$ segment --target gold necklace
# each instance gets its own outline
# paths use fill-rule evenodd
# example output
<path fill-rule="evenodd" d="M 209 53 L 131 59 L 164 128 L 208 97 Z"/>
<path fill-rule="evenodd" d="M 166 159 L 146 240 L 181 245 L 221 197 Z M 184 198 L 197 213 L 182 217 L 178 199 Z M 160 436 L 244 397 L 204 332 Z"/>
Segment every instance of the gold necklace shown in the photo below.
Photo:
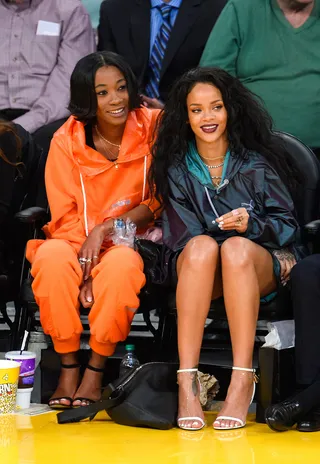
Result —
<path fill-rule="evenodd" d="M 95 128 L 98 135 L 101 139 L 111 145 L 117 148 L 118 148 L 119 151 L 121 146 L 122 145 L 115 144 L 106 139 L 100 132 L 97 125 L 95 125 Z"/>
<path fill-rule="evenodd" d="M 103 138 L 104 137 L 99 137 L 104 146 L 105 149 L 107 154 L 108 155 L 113 157 L 114 155 L 111 151 L 107 146 Z M 118 165 L 117 161 L 119 154 L 119 152 L 115 159 L 110 159 L 107 155 L 107 159 L 111 162 L 113 162 L 116 168 L 118 169 Z"/>
<path fill-rule="evenodd" d="M 213 161 L 214 160 L 218 159 L 225 158 L 225 155 L 224 155 L 217 157 L 211 158 L 202 156 L 201 154 L 200 157 L 204 159 Z"/>

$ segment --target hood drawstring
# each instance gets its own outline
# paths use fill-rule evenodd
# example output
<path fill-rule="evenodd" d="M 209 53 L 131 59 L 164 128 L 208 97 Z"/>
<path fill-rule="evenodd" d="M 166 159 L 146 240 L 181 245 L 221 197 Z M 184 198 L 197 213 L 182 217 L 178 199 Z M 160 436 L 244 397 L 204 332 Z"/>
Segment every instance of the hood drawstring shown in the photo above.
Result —
<path fill-rule="evenodd" d="M 145 199 L 146 190 L 147 176 L 147 154 L 144 158 L 144 180 L 142 194 L 142 203 Z"/>
<path fill-rule="evenodd" d="M 205 187 L 205 190 L 207 198 L 211 207 L 211 208 L 216 216 L 216 218 L 220 217 L 216 210 L 215 206 L 214 206 L 209 194 L 207 187 Z"/>
<path fill-rule="evenodd" d="M 87 208 L 87 201 L 85 189 L 83 179 L 81 172 L 80 173 L 80 179 L 82 192 L 83 196 L 84 208 L 84 219 L 85 231 L 87 238 L 89 234 L 88 227 Z"/>
<path fill-rule="evenodd" d="M 220 217 L 213 203 L 211 198 L 207 187 L 204 187 L 206 194 L 207 198 L 212 209 L 217 218 Z M 221 185 L 216 189 L 216 192 L 219 193 L 223 188 L 229 184 L 229 180 L 227 179 L 225 179 Z M 215 222 L 214 220 L 213 222 Z"/>

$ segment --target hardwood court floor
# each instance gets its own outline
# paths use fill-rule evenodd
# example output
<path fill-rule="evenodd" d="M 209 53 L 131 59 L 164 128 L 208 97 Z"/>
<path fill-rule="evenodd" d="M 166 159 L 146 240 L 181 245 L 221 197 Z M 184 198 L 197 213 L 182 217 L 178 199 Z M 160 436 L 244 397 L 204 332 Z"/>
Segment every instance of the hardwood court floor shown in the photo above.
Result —
<path fill-rule="evenodd" d="M 125 427 L 114 424 L 103 414 L 93 421 L 79 424 L 57 425 L 55 413 L 50 413 L 34 417 L 13 415 L 0 416 L 0 464 L 7 464 L 145 464 L 196 464 L 200 463 L 225 464 L 270 464 L 274 463 L 285 464 L 320 463 L 320 433 L 305 434 L 294 431 L 283 433 L 273 433 L 267 426 L 249 421 L 247 427 L 236 431 L 224 432 L 213 431 L 211 425 L 216 414 L 207 414 L 208 426 L 201 432 L 188 432 L 176 429 L 168 431 L 160 431 Z"/>

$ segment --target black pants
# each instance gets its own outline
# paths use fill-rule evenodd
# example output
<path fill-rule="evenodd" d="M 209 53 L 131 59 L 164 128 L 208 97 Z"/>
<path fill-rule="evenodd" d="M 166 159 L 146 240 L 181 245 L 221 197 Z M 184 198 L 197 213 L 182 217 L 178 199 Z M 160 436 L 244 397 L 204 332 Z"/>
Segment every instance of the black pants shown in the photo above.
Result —
<path fill-rule="evenodd" d="M 312 148 L 312 149 L 316 155 L 319 161 L 320 161 L 320 148 Z"/>
<path fill-rule="evenodd" d="M 33 138 L 36 144 L 40 146 L 43 151 L 43 155 L 40 160 L 39 173 L 44 173 L 40 177 L 38 183 L 38 192 L 37 205 L 46 208 L 47 206 L 47 201 L 46 196 L 44 176 L 45 168 L 46 161 L 50 146 L 51 141 L 54 133 L 65 123 L 66 119 L 60 119 L 42 127 L 33 133 Z M 0 110 L 0 119 L 3 119 L 11 121 L 27 113 L 27 110 L 17 109 L 7 109 L 3 110 Z"/>
<path fill-rule="evenodd" d="M 296 343 L 296 375 L 298 384 L 308 385 L 313 383 L 316 380 L 320 380 L 320 254 L 316 254 L 308 257 L 297 264 L 293 269 L 291 274 L 292 292 L 292 297 L 295 321 Z"/>

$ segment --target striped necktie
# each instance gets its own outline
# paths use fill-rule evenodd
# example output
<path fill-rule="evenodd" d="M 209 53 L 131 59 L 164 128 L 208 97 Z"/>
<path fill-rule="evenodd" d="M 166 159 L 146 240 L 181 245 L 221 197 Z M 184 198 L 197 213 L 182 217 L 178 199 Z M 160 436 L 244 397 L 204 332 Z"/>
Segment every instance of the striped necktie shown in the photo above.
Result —
<path fill-rule="evenodd" d="M 155 98 L 159 99 L 159 87 L 162 64 L 168 42 L 169 40 L 172 27 L 170 23 L 170 14 L 172 10 L 172 6 L 165 4 L 161 4 L 163 5 L 157 7 L 161 12 L 163 21 L 159 32 L 156 37 L 155 42 L 153 46 L 150 61 L 149 70 L 149 74 L 150 78 L 145 90 L 147 95 L 151 98 Z"/>

